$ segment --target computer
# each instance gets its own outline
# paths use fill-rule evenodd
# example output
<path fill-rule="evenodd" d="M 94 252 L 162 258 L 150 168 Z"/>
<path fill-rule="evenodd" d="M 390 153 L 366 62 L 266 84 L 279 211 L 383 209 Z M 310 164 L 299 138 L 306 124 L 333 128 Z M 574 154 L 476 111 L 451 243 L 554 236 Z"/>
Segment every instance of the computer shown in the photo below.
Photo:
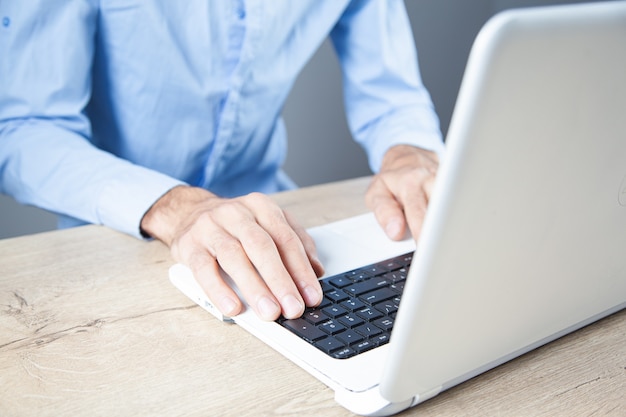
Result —
<path fill-rule="evenodd" d="M 466 68 L 446 142 L 447 150 L 440 168 L 419 242 L 389 242 L 371 213 L 310 229 L 329 276 L 322 284 L 339 298 L 352 300 L 340 310 L 307 310 L 303 319 L 312 326 L 320 324 L 328 326 L 311 336 L 294 333 L 283 321 L 263 322 L 249 309 L 230 320 L 257 336 L 333 389 L 338 403 L 360 415 L 391 415 L 418 404 L 451 387 L 555 339 L 626 307 L 626 8 L 626 1 L 507 10 L 489 20 L 476 38 Z M 217 313 L 186 267 L 178 264 L 169 269 L 172 284 L 209 311 Z M 371 276 L 380 271 L 391 290 L 379 291 L 378 285 L 359 285 L 366 274 L 346 272 L 366 265 Z M 376 333 L 366 336 L 346 319 L 352 312 Z M 385 324 L 360 317 L 371 314 L 391 313 Z M 341 334 L 349 330 L 361 340 L 352 342 Z M 381 331 L 392 328 L 390 340 Z M 408 269 L 400 261 L 407 257 Z M 345 328 L 332 328 L 333 322 Z"/>

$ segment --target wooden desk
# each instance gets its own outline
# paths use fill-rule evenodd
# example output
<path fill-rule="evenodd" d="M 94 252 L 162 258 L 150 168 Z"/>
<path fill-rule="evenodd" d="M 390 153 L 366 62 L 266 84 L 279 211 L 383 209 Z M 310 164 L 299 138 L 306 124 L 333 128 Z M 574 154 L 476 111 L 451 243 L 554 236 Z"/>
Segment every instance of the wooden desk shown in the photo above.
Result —
<path fill-rule="evenodd" d="M 0 241 L 0 416 L 105 416 L 130 415 L 199 416 L 250 415 L 345 416 L 350 414 L 335 403 L 332 391 L 238 327 L 221 323 L 180 294 L 168 281 L 167 270 L 173 262 L 167 249 L 159 242 L 146 243 L 103 227 L 90 226 Z M 626 310 L 612 316 L 465 383 L 409 411 L 403 415 L 599 415 L 626 416 Z M 369 180 L 363 178 L 275 195 L 275 199 L 308 227 L 366 211 L 361 198 Z"/>

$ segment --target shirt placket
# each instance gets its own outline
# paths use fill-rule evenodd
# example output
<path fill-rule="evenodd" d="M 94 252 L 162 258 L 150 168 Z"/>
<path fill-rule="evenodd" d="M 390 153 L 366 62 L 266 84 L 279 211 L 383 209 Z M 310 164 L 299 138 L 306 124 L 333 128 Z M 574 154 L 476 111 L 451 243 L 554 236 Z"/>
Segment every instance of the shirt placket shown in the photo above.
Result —
<path fill-rule="evenodd" d="M 242 87 L 247 63 L 252 55 L 250 49 L 252 48 L 250 40 L 253 34 L 251 30 L 254 8 L 250 6 L 251 1 L 239 0 L 231 1 L 231 7 L 228 32 L 228 53 L 224 62 L 228 85 L 228 91 L 222 103 L 222 109 L 213 149 L 209 156 L 205 169 L 205 186 L 209 188 L 214 181 L 219 181 L 219 175 L 223 168 L 224 161 L 229 159 L 224 156 L 232 142 L 238 140 L 234 133 L 237 121 L 237 115 L 240 104 Z"/>

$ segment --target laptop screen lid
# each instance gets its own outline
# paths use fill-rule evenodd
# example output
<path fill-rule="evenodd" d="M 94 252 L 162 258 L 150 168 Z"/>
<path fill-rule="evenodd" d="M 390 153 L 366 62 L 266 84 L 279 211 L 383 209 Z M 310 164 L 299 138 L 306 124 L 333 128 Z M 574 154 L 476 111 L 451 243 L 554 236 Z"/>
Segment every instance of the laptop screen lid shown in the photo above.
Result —
<path fill-rule="evenodd" d="M 476 40 L 469 59 L 447 139 L 448 152 L 438 178 L 391 339 L 389 357 L 379 392 L 389 401 L 402 402 L 417 395 L 438 392 L 626 306 L 626 138 L 626 2 L 605 3 L 512 10 L 497 15 L 486 24 Z"/>

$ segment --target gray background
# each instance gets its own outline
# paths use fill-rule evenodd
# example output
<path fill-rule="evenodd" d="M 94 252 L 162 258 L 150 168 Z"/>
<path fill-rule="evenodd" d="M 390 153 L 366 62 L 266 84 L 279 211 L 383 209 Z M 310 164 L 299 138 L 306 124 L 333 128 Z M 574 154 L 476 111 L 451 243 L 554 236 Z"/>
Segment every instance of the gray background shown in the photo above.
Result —
<path fill-rule="evenodd" d="M 360 147 L 351 141 L 344 114 L 339 67 L 330 43 L 326 41 L 300 75 L 288 99 L 283 112 L 289 135 L 289 148 L 285 171 L 301 186 L 305 186 L 371 174 L 364 154 Z M 579 3 L 584 1 L 560 0 L 405 0 L 418 50 L 422 77 L 431 94 L 441 122 L 442 132 L 446 133 L 471 44 L 480 28 L 494 13 L 508 8 L 552 4 Z M 51 230 L 57 226 L 55 216 L 37 208 L 22 206 L 7 196 L 0 194 L 0 238 Z"/>

